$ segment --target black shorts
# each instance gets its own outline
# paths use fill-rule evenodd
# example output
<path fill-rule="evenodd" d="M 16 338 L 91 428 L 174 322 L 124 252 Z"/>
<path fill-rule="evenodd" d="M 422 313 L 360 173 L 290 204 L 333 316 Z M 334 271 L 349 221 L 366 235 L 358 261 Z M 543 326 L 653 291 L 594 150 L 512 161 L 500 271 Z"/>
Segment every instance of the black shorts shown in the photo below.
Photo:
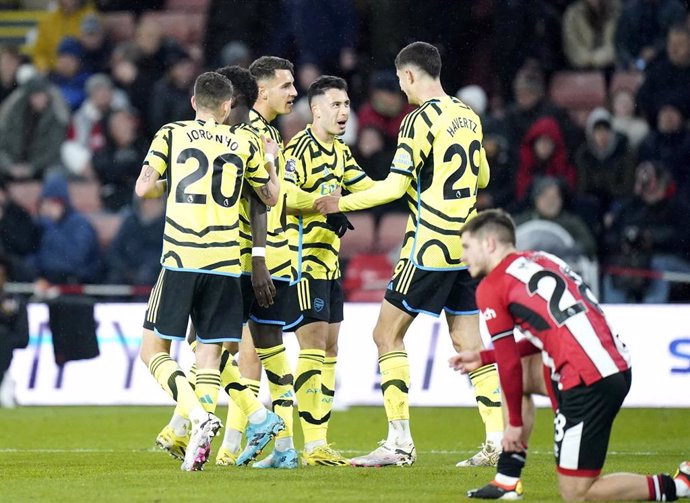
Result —
<path fill-rule="evenodd" d="M 631 371 L 627 370 L 607 377 L 589 386 L 580 386 L 561 392 L 556 385 L 554 389 L 558 406 L 554 422 L 554 451 L 558 472 L 569 476 L 592 477 L 598 476 L 604 464 L 613 422 L 630 388 L 631 382 Z"/>
<path fill-rule="evenodd" d="M 314 322 L 324 321 L 328 323 L 337 323 L 342 322 L 344 297 L 340 279 L 336 280 L 318 280 L 304 278 L 298 282 L 290 286 L 286 323 L 282 330 L 287 331 L 294 331 L 301 327 Z"/>
<path fill-rule="evenodd" d="M 258 324 L 265 325 L 283 326 L 285 323 L 287 299 L 290 293 L 290 286 L 289 281 L 272 280 L 276 289 L 276 295 L 271 305 L 265 308 L 260 306 L 256 299 L 252 285 L 251 276 L 245 274 L 241 276 L 241 283 L 243 303 L 243 323 L 245 323 L 250 319 Z"/>
<path fill-rule="evenodd" d="M 392 279 L 385 294 L 385 300 L 414 317 L 421 312 L 438 317 L 443 310 L 452 315 L 473 315 L 479 312 L 476 305 L 475 293 L 479 280 L 472 278 L 467 270 L 426 270 L 418 268 L 410 259 L 401 259 L 396 265 Z"/>
<path fill-rule="evenodd" d="M 178 271 L 163 268 L 151 293 L 145 315 L 144 328 L 154 331 L 160 338 L 176 340 L 185 339 L 190 316 L 196 330 L 198 340 L 203 343 L 217 343 L 229 341 L 240 341 L 242 332 L 242 310 L 243 306 L 240 279 L 232 276 L 194 272 Z"/>

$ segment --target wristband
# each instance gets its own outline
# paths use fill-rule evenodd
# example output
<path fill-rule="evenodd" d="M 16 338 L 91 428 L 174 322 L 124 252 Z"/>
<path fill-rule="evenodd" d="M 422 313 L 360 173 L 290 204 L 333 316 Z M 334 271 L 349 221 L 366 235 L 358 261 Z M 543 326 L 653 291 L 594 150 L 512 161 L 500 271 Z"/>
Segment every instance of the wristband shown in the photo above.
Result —
<path fill-rule="evenodd" d="M 266 255 L 266 248 L 264 247 L 253 247 L 252 250 L 252 257 L 265 257 Z"/>
<path fill-rule="evenodd" d="M 265 154 L 264 158 L 266 162 L 273 164 L 275 159 L 274 155 L 270 153 L 265 153 Z"/>

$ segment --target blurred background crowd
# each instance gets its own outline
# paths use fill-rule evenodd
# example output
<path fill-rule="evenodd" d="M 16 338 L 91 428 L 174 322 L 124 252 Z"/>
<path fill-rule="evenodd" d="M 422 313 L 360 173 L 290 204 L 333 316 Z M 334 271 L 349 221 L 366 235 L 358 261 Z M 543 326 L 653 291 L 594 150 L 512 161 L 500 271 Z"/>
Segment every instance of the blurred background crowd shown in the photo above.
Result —
<path fill-rule="evenodd" d="M 267 54 L 290 58 L 296 65 L 296 84 L 301 95 L 319 74 L 342 75 L 349 84 L 352 110 L 345 138 L 363 169 L 374 179 L 386 178 L 402 117 L 411 110 L 398 86 L 392 61 L 400 48 L 412 40 L 436 43 L 443 57 L 443 87 L 470 105 L 483 120 L 485 147 L 492 171 L 491 185 L 479 194 L 479 207 L 506 207 L 519 223 L 519 246 L 554 251 L 570 261 L 608 302 L 662 302 L 690 301 L 690 85 L 690 7 L 679 0 L 227 0 L 0 0 L 0 252 L 9 259 L 12 280 L 50 284 L 105 283 L 151 285 L 158 274 L 164 209 L 162 200 L 132 200 L 133 187 L 152 136 L 163 123 L 194 118 L 188 96 L 199 71 L 235 64 L 247 66 L 256 57 Z M 343 238 L 344 285 L 350 300 L 381 300 L 404 230 L 406 209 L 401 202 L 351 217 L 356 229 Z M 292 113 L 278 120 L 285 142 L 312 119 L 305 99 L 300 99 Z"/>

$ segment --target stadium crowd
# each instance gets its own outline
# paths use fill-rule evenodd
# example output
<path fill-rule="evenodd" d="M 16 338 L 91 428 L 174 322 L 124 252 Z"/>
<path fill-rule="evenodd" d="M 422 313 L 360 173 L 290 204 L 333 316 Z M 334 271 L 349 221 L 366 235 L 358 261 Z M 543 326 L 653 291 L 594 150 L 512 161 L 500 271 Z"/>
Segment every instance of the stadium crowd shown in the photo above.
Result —
<path fill-rule="evenodd" d="M 158 273 L 163 222 L 162 202 L 133 200 L 134 185 L 153 134 L 165 123 L 194 118 L 189 99 L 194 78 L 203 70 L 234 64 L 248 66 L 254 58 L 268 53 L 294 60 L 299 99 L 292 113 L 276 121 L 286 143 L 311 120 L 305 89 L 321 74 L 341 75 L 347 82 L 353 109 L 343 138 L 366 173 L 375 181 L 387 176 L 402 118 L 412 109 L 401 92 L 391 62 L 398 50 L 411 40 L 429 40 L 438 46 L 444 59 L 443 84 L 481 116 L 492 181 L 477 199 L 480 208 L 503 207 L 517 218 L 526 245 L 534 248 L 534 239 L 544 247 L 591 268 L 605 302 L 649 302 L 688 301 L 688 288 L 666 281 L 662 271 L 690 273 L 690 151 L 690 18 L 687 5 L 678 0 L 563 0 L 457 1 L 451 10 L 443 0 L 333 0 L 253 0 L 133 1 L 121 0 L 5 0 L 0 6 L 39 21 L 23 40 L 3 37 L 0 52 L 0 250 L 10 259 L 14 281 L 153 284 Z M 381 299 L 386 283 L 364 284 L 361 272 L 373 270 L 367 277 L 389 278 L 393 265 L 386 257 L 397 253 L 405 224 L 404 205 L 399 201 L 354 217 L 355 230 L 344 237 L 341 260 L 349 262 L 344 284 L 351 300 Z M 647 271 L 641 275 L 622 274 L 631 269 Z"/>

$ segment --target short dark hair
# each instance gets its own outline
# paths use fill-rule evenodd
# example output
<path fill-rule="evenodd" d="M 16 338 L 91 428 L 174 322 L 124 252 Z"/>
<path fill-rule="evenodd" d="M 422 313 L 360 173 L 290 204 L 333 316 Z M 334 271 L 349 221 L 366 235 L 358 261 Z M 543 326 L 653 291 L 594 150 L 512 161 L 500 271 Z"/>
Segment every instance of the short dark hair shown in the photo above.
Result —
<path fill-rule="evenodd" d="M 312 99 L 317 96 L 325 94 L 325 92 L 331 89 L 335 89 L 342 90 L 346 92 L 348 91 L 348 87 L 346 81 L 340 77 L 324 75 L 318 78 L 310 85 L 307 94 L 308 98 L 308 102 L 311 106 Z"/>
<path fill-rule="evenodd" d="M 249 70 L 257 81 L 265 79 L 269 79 L 274 77 L 277 70 L 288 70 L 294 75 L 294 65 L 288 60 L 283 58 L 272 56 L 262 56 L 250 64 Z"/>
<path fill-rule="evenodd" d="M 249 70 L 238 65 L 221 67 L 215 71 L 224 76 L 232 83 L 234 91 L 234 97 L 233 108 L 238 105 L 243 105 L 251 108 L 257 100 L 258 94 L 258 86 L 255 79 L 252 75 Z"/>
<path fill-rule="evenodd" d="M 395 59 L 395 65 L 398 70 L 408 65 L 413 65 L 434 78 L 440 78 L 442 64 L 440 54 L 437 48 L 429 43 L 418 41 L 410 44 L 403 48 L 398 54 Z"/>
<path fill-rule="evenodd" d="M 233 96 L 233 88 L 232 84 L 227 78 L 220 74 L 215 72 L 205 72 L 198 76 L 194 85 L 194 94 L 196 102 L 199 107 L 211 110 L 215 110 L 219 108 L 223 102 L 230 100 Z"/>
<path fill-rule="evenodd" d="M 514 245 L 516 244 L 515 225 L 513 219 L 508 213 L 501 209 L 491 209 L 479 212 L 476 216 L 463 225 L 460 231 L 461 237 L 463 233 L 481 234 L 485 232 L 490 232 L 500 241 L 504 243 Z"/>

